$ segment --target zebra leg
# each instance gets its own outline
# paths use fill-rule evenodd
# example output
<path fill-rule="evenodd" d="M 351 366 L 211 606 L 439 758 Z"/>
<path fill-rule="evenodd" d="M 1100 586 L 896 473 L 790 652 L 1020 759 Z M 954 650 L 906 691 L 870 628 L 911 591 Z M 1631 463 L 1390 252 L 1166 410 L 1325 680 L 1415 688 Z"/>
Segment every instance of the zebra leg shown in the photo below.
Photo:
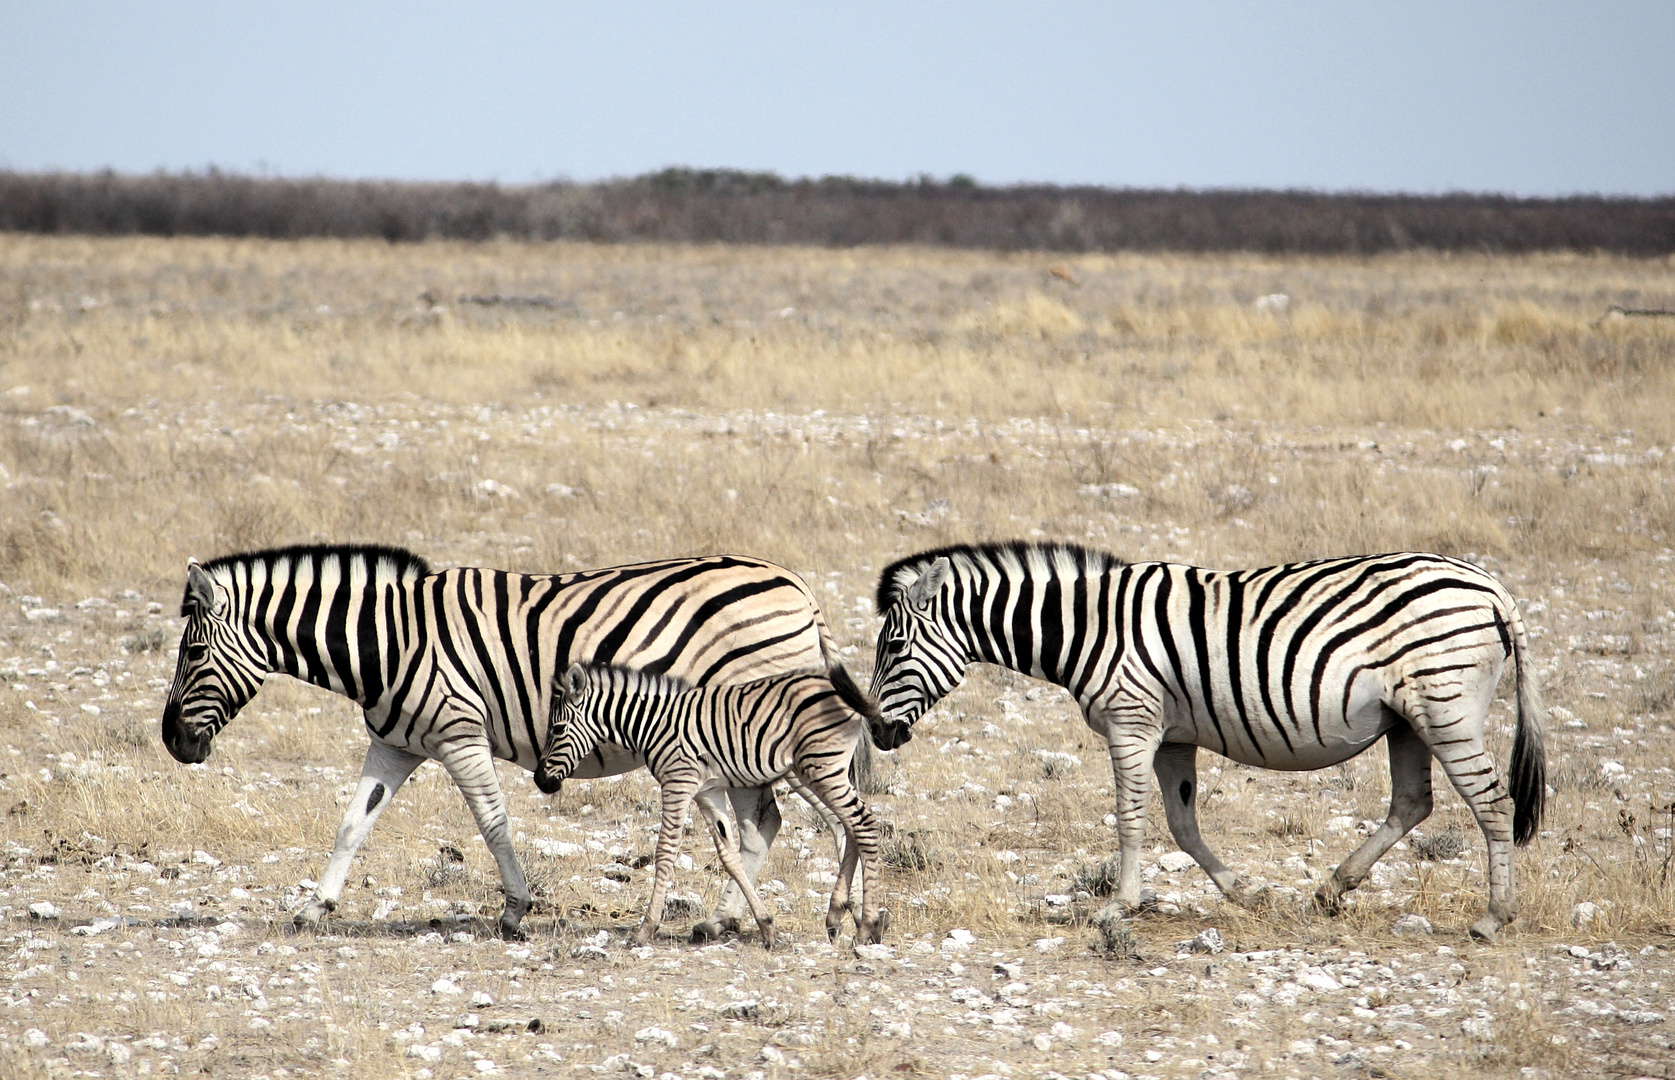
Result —
<path fill-rule="evenodd" d="M 771 950 L 775 941 L 774 918 L 767 911 L 748 876 L 738 853 L 736 832 L 731 834 L 728 808 L 714 788 L 699 789 L 697 796 L 698 804 L 708 821 L 722 865 L 741 890 L 758 925 L 764 947 Z"/>
<path fill-rule="evenodd" d="M 1335 914 L 1341 910 L 1343 896 L 1360 885 L 1373 865 L 1400 839 L 1430 815 L 1433 806 L 1430 750 L 1405 720 L 1398 719 L 1398 726 L 1391 728 L 1386 736 L 1392 794 L 1385 822 L 1356 848 L 1318 889 L 1314 898 L 1315 907 L 1326 913 Z"/>
<path fill-rule="evenodd" d="M 522 940 L 521 921 L 532 904 L 528 887 L 512 846 L 506 803 L 499 783 L 491 748 L 479 733 L 478 737 L 447 742 L 441 748 L 439 759 L 460 790 L 498 867 L 505 895 L 505 905 L 499 920 L 500 934 L 508 940 Z"/>
<path fill-rule="evenodd" d="M 666 893 L 673 873 L 689 809 L 703 778 L 694 770 L 683 769 L 657 777 L 661 788 L 662 818 L 654 859 L 654 876 L 652 892 L 646 913 L 634 936 L 637 944 L 648 944 L 654 937 L 661 921 Z"/>
<path fill-rule="evenodd" d="M 1486 839 L 1490 898 L 1487 913 L 1470 927 L 1470 937 L 1489 943 L 1495 942 L 1499 930 L 1514 919 L 1517 910 L 1512 869 L 1514 803 L 1491 755 L 1487 752 L 1481 735 L 1482 721 L 1477 720 L 1477 735 L 1455 730 L 1472 722 L 1469 718 L 1459 718 L 1453 723 L 1432 723 L 1427 731 L 1432 748 L 1457 792 L 1466 801 Z"/>
<path fill-rule="evenodd" d="M 826 803 L 821 796 L 793 772 L 785 777 L 786 782 L 825 824 L 833 836 L 837 855 L 841 864 L 845 859 L 850 843 L 845 823 Z M 827 924 L 829 937 L 835 936 L 834 924 L 831 915 L 833 911 L 838 912 L 841 923 L 841 912 L 852 910 L 850 881 L 840 874 L 829 908 Z M 856 912 L 856 919 L 858 924 L 861 916 Z"/>
<path fill-rule="evenodd" d="M 804 774 L 807 785 L 842 823 L 847 836 L 842 863 L 829 907 L 826 923 L 829 939 L 835 939 L 844 909 L 851 907 L 852 881 L 858 861 L 862 876 L 860 911 L 857 915 L 856 945 L 877 943 L 889 922 L 889 912 L 879 904 L 882 893 L 878 870 L 880 829 L 876 816 L 864 802 L 845 772 L 822 776 Z"/>
<path fill-rule="evenodd" d="M 770 787 L 728 789 L 728 796 L 733 806 L 741 858 L 747 878 L 753 882 L 757 880 L 781 825 L 781 816 L 777 801 Z M 719 938 L 724 932 L 737 932 L 741 917 L 747 906 L 745 897 L 735 882 L 730 879 L 725 884 L 721 897 L 709 918 L 694 925 L 691 938 L 694 944 Z"/>
<path fill-rule="evenodd" d="M 1115 780 L 1120 859 L 1119 881 L 1107 911 L 1139 908 L 1141 902 L 1140 863 L 1145 836 L 1146 818 L 1150 792 L 1150 778 L 1157 749 L 1161 741 L 1161 724 L 1148 717 L 1138 722 L 1113 720 L 1104 725 Z"/>
<path fill-rule="evenodd" d="M 1237 874 L 1224 865 L 1211 851 L 1201 838 L 1196 817 L 1196 798 L 1198 794 L 1196 767 L 1197 746 L 1189 743 L 1163 743 L 1157 751 L 1153 766 L 1164 804 L 1168 826 L 1179 848 L 1193 857 L 1222 893 L 1235 901 L 1243 903 L 1246 899 Z"/>
<path fill-rule="evenodd" d="M 368 748 L 360 780 L 338 830 L 332 855 L 312 898 L 296 914 L 294 921 L 298 927 L 318 928 L 326 916 L 335 909 L 353 859 L 368 837 L 376 821 L 405 781 L 425 758 L 374 739 Z"/>

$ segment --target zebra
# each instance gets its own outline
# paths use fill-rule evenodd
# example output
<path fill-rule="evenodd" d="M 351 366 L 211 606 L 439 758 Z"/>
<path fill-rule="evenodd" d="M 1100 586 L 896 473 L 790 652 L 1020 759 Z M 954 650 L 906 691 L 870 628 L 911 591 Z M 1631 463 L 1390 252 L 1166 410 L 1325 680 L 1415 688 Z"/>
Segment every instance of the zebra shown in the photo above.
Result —
<path fill-rule="evenodd" d="M 1243 884 L 1200 839 L 1195 810 L 1197 749 L 1203 747 L 1250 766 L 1308 771 L 1345 761 L 1385 738 L 1393 790 L 1387 818 L 1318 889 L 1313 902 L 1331 914 L 1389 848 L 1432 812 L 1431 756 L 1471 808 L 1488 846 L 1490 903 L 1470 934 L 1489 942 L 1516 913 L 1510 848 L 1527 844 L 1539 828 L 1545 799 L 1544 711 L 1527 654 L 1525 628 L 1515 600 L 1493 577 L 1472 564 L 1435 554 L 1405 553 L 1347 557 L 1240 571 L 1218 571 L 1171 563 L 1126 563 L 1109 554 L 1068 544 L 1013 543 L 951 546 L 902 558 L 882 570 L 876 603 L 883 616 L 871 693 L 890 722 L 905 727 L 960 683 L 970 663 L 992 663 L 1064 686 L 1080 704 L 1087 725 L 1106 739 L 1116 784 L 1121 873 L 1107 917 L 1138 905 L 1149 774 L 1155 770 L 1172 836 L 1228 897 L 1248 901 Z M 1485 718 L 1506 658 L 1517 673 L 1517 721 L 1508 792 L 1484 743 Z"/>
<path fill-rule="evenodd" d="M 251 700 L 268 674 L 283 673 L 344 695 L 361 705 L 370 742 L 360 780 L 336 835 L 333 853 L 313 895 L 295 916 L 299 926 L 317 927 L 336 906 L 352 860 L 400 786 L 426 758 L 439 761 L 459 787 L 497 864 L 506 897 L 499 930 L 515 938 L 531 898 L 514 850 L 495 758 L 537 767 L 553 674 L 580 660 L 624 663 L 702 683 L 738 681 L 825 664 L 834 648 L 818 603 L 801 578 L 771 562 L 735 555 L 683 558 L 556 575 L 531 575 L 471 567 L 432 571 L 423 559 L 401 548 L 374 546 L 291 546 L 220 557 L 206 564 L 189 561 L 181 613 L 186 622 L 162 720 L 162 740 L 177 761 L 203 762 L 217 733 Z M 770 788 L 733 789 L 747 874 L 756 875 L 781 824 Z M 644 764 L 634 753 L 602 744 L 577 771 L 582 776 L 614 775 Z M 742 896 L 728 888 L 713 914 L 693 928 L 696 940 L 737 924 Z"/>
<path fill-rule="evenodd" d="M 710 827 L 722 865 L 742 890 L 759 927 L 764 948 L 773 948 L 774 924 L 738 860 L 737 842 L 719 793 L 727 788 L 762 787 L 784 777 L 810 805 L 840 820 L 847 839 L 825 922 L 829 940 L 835 938 L 849 904 L 852 879 L 858 858 L 862 875 L 862 905 L 857 917 L 856 945 L 878 942 L 887 919 L 878 902 L 879 824 L 850 781 L 849 772 L 865 719 L 877 713 L 839 663 L 827 669 L 772 676 L 747 683 L 693 687 L 677 678 L 613 666 L 573 665 L 553 693 L 547 743 L 536 772 L 536 783 L 544 792 L 555 793 L 581 760 L 601 742 L 623 746 L 643 756 L 661 788 L 662 812 L 650 904 L 635 937 L 643 945 L 655 936 L 689 808 L 695 799 Z"/>

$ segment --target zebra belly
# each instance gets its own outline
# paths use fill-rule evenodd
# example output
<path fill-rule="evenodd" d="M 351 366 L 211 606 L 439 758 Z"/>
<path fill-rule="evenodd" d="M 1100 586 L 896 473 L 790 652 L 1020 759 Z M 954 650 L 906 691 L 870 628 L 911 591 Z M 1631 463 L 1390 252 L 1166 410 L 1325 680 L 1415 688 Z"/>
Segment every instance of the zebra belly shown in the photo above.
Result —
<path fill-rule="evenodd" d="M 589 779 L 622 774 L 646 766 L 646 758 L 617 745 L 600 743 L 594 752 L 583 758 L 570 776 L 575 779 Z"/>
<path fill-rule="evenodd" d="M 1347 715 L 1322 716 L 1317 734 L 1315 722 L 1306 720 L 1299 724 L 1269 715 L 1252 720 L 1249 731 L 1240 719 L 1218 724 L 1200 716 L 1165 729 L 1164 741 L 1194 743 L 1247 765 L 1283 771 L 1306 771 L 1332 766 L 1357 756 L 1381 738 L 1402 719 L 1385 707 L 1382 681 L 1366 676 L 1358 681 L 1349 698 Z"/>

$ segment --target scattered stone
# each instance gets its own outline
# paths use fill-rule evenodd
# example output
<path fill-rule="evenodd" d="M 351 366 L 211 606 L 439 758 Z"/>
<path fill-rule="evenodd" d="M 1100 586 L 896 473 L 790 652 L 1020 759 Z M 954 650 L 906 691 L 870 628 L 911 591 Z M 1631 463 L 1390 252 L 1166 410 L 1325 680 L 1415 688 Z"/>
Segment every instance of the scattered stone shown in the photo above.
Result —
<path fill-rule="evenodd" d="M 1057 949 L 1065 943 L 1065 938 L 1061 936 L 1038 939 L 1032 945 L 1037 952 L 1044 953 L 1049 953 Z"/>
<path fill-rule="evenodd" d="M 1182 851 L 1168 852 L 1158 858 L 1158 865 L 1166 872 L 1175 873 L 1196 865 L 1195 861 L 1192 856 Z"/>
<path fill-rule="evenodd" d="M 720 1016 L 727 1019 L 750 1020 L 756 1019 L 760 1014 L 760 1006 L 758 1001 L 753 999 L 747 999 L 730 1002 L 720 1006 L 718 1012 Z"/>
<path fill-rule="evenodd" d="M 49 901 L 41 901 L 28 905 L 28 911 L 33 918 L 44 920 L 56 919 L 60 917 L 61 911 L 58 907 Z"/>
<path fill-rule="evenodd" d="M 1598 915 L 1599 909 L 1594 902 L 1584 901 L 1576 904 L 1572 909 L 1570 919 L 1573 927 L 1580 928 L 1585 927 L 1594 922 Z"/>
<path fill-rule="evenodd" d="M 1391 933 L 1397 936 L 1429 935 L 1434 933 L 1433 927 L 1427 918 L 1416 913 L 1407 913 L 1396 919 L 1391 928 Z"/>
<path fill-rule="evenodd" d="M 1317 967 L 1308 967 L 1299 972 L 1295 977 L 1295 981 L 1300 985 L 1313 990 L 1327 992 L 1340 990 L 1344 988 L 1342 983 L 1332 975 Z"/>
<path fill-rule="evenodd" d="M 1175 947 L 1177 952 L 1219 954 L 1225 949 L 1224 939 L 1219 929 L 1212 927 L 1201 932 L 1191 939 L 1177 943 Z"/>
<path fill-rule="evenodd" d="M 652 1026 L 640 1029 L 634 1033 L 635 1042 L 659 1044 L 671 1050 L 679 1046 L 679 1038 L 673 1033 L 661 1028 Z"/>
<path fill-rule="evenodd" d="M 82 936 L 92 936 L 104 933 L 120 925 L 119 920 L 106 918 L 95 920 L 89 924 L 75 926 L 71 933 Z"/>
<path fill-rule="evenodd" d="M 975 941 L 975 935 L 969 930 L 962 928 L 956 928 L 950 931 L 940 946 L 942 953 L 959 953 L 969 950 Z"/>
<path fill-rule="evenodd" d="M 458 984 L 447 978 L 439 978 L 432 985 L 430 989 L 433 994 L 445 996 L 456 996 L 462 994 L 463 990 Z"/>
<path fill-rule="evenodd" d="M 894 959 L 895 951 L 892 946 L 881 943 L 857 945 L 854 950 L 855 954 L 862 959 L 875 962 Z"/>

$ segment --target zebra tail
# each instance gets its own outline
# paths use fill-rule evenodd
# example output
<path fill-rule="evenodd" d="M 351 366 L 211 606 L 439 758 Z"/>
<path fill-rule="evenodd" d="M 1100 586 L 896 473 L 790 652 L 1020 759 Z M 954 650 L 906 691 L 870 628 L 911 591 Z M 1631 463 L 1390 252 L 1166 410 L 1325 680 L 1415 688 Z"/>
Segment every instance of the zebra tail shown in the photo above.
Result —
<path fill-rule="evenodd" d="M 1544 814 L 1546 783 L 1546 765 L 1543 733 L 1546 711 L 1528 659 L 1525 629 L 1520 615 L 1514 605 L 1511 622 L 1517 691 L 1518 717 L 1510 767 L 1510 782 L 1514 805 L 1514 839 L 1517 846 L 1526 846 L 1537 833 Z"/>
<path fill-rule="evenodd" d="M 866 721 L 869 737 L 858 739 L 850 762 L 849 779 L 856 790 L 864 794 L 878 794 L 880 790 L 874 768 L 873 746 L 876 742 L 882 749 L 894 749 L 879 742 L 878 725 L 884 723 L 878 706 L 853 680 L 842 663 L 834 658 L 828 658 L 827 677 L 845 705 L 863 717 Z"/>

